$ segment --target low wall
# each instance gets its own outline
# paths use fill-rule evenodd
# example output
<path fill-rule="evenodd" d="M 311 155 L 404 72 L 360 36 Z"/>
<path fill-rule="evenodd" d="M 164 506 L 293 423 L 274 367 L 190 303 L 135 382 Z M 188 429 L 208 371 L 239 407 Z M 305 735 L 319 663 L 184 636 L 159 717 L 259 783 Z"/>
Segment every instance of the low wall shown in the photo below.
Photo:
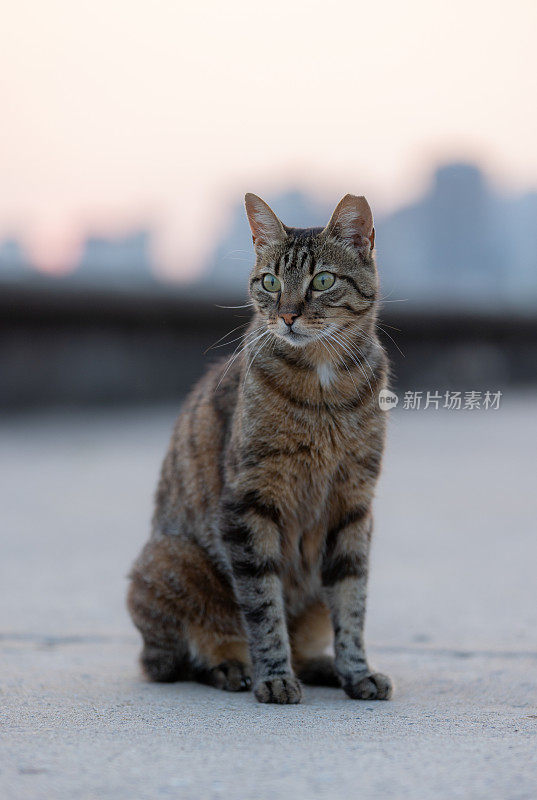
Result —
<path fill-rule="evenodd" d="M 191 294 L 175 292 L 112 293 L 74 289 L 39 290 L 21 286 L 3 286 L 0 292 L 0 408 L 18 408 L 51 405 L 71 405 L 167 401 L 182 397 L 210 361 L 233 350 L 223 347 L 204 352 L 222 335 L 248 320 L 247 309 L 219 309 L 215 304 Z M 400 390 L 494 390 L 534 383 L 537 377 L 537 322 L 536 318 L 455 312 L 416 311 L 395 303 L 382 310 L 381 325 L 387 333 L 380 332 L 393 364 L 393 385 Z"/>

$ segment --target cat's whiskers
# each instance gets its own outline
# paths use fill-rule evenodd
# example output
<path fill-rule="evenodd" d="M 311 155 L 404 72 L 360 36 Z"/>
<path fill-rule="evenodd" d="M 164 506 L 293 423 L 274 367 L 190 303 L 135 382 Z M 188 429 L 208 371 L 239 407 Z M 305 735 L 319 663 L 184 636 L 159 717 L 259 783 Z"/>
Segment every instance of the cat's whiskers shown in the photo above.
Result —
<path fill-rule="evenodd" d="M 249 373 L 254 361 L 257 356 L 268 342 L 267 336 L 271 336 L 274 334 L 267 330 L 260 340 L 261 342 L 255 351 L 248 364 L 244 377 L 242 385 L 244 389 L 244 387 Z"/>
<path fill-rule="evenodd" d="M 253 302 L 249 302 L 244 304 L 238 305 L 225 305 L 215 304 L 215 307 L 223 309 L 238 309 L 251 307 L 255 306 Z"/>
<path fill-rule="evenodd" d="M 408 302 L 408 298 L 396 299 L 389 299 L 379 298 L 376 302 L 383 304 L 389 302 Z"/>
<path fill-rule="evenodd" d="M 227 374 L 233 364 L 246 348 L 253 345 L 256 342 L 265 334 L 261 333 L 251 340 L 251 335 L 247 334 L 245 338 L 245 342 L 241 348 L 239 344 L 230 358 L 227 363 L 227 365 L 216 386 L 214 391 L 216 391 Z"/>
<path fill-rule="evenodd" d="M 261 338 L 265 331 L 264 326 L 260 326 L 244 334 L 240 339 L 239 343 L 232 354 L 231 359 L 234 361 L 245 350 Z"/>
<path fill-rule="evenodd" d="M 384 321 L 382 321 L 382 323 L 383 327 L 387 327 L 399 333 L 402 333 L 402 329 L 396 326 L 389 324 Z"/>
<path fill-rule="evenodd" d="M 362 330 L 355 333 L 358 335 L 365 341 L 371 345 L 376 346 L 378 345 L 378 341 L 369 333 Z M 374 375 L 374 371 L 366 355 L 358 347 L 357 349 L 361 356 L 365 361 L 369 368 L 371 373 L 371 377 L 375 376 Z M 392 339 L 393 342 L 398 349 L 404 357 L 404 355 L 398 346 L 396 342 Z"/>
<path fill-rule="evenodd" d="M 343 331 L 338 331 L 339 335 L 351 346 L 358 356 L 360 358 L 366 363 L 370 371 L 372 378 L 374 375 L 374 371 L 366 355 L 355 342 L 351 338 L 349 334 L 347 334 Z M 354 335 L 360 336 L 365 343 L 375 344 L 375 340 L 364 331 L 356 331 Z"/>
<path fill-rule="evenodd" d="M 239 325 L 230 331 L 225 334 L 204 351 L 204 355 L 212 349 L 218 346 L 224 346 L 218 344 L 226 338 L 241 328 L 248 326 L 251 323 L 247 322 Z M 236 341 L 238 339 L 235 339 L 230 342 L 226 342 L 223 344 L 231 344 L 232 341 Z M 237 338 L 242 338 L 242 335 Z"/>
<path fill-rule="evenodd" d="M 334 332 L 331 335 L 332 339 L 348 354 L 353 362 L 360 370 L 369 387 L 372 396 L 374 396 L 370 381 L 364 369 L 359 361 L 360 355 L 356 352 L 355 352 L 354 348 L 347 344 L 343 338 L 338 338 L 339 332 L 337 336 Z"/>
<path fill-rule="evenodd" d="M 237 337 L 219 344 L 220 340 L 209 348 L 205 352 L 206 354 L 209 350 L 230 345 L 235 342 L 244 340 L 244 333 Z M 260 326 L 252 330 L 252 334 L 259 331 L 263 329 L 264 326 Z M 243 325 L 239 326 L 228 334 L 229 335 L 240 328 L 250 323 L 244 323 Z"/>
<path fill-rule="evenodd" d="M 377 326 L 380 331 L 390 339 L 397 349 L 402 356 L 403 357 L 405 357 L 405 355 L 395 340 L 389 332 L 385 330 L 386 329 L 377 322 Z"/>
<path fill-rule="evenodd" d="M 342 362 L 349 375 L 357 393 L 359 394 L 359 390 L 345 361 L 341 359 L 339 354 L 336 349 L 330 342 L 331 338 L 332 340 L 333 333 L 321 334 L 320 340 L 328 353 L 329 351 L 324 343 L 325 341 L 332 351 L 335 356 L 337 362 Z"/>
<path fill-rule="evenodd" d="M 352 345 L 358 356 L 366 364 L 369 369 L 372 378 L 374 380 L 375 372 L 365 352 L 353 340 L 348 343 Z M 372 336 L 365 331 L 361 330 L 354 332 L 367 344 L 375 346 L 378 344 Z M 350 338 L 350 334 L 344 334 L 342 333 L 348 342 Z"/>
<path fill-rule="evenodd" d="M 373 336 L 371 332 L 361 328 L 352 331 L 352 336 L 357 337 L 367 344 L 377 347 L 379 343 L 377 339 Z M 360 355 L 367 363 L 373 376 L 374 372 L 365 354 L 352 339 L 351 334 L 346 330 L 345 335 L 347 339 L 351 339 L 355 345 Z M 339 332 L 343 334 L 345 332 L 341 331 Z"/>

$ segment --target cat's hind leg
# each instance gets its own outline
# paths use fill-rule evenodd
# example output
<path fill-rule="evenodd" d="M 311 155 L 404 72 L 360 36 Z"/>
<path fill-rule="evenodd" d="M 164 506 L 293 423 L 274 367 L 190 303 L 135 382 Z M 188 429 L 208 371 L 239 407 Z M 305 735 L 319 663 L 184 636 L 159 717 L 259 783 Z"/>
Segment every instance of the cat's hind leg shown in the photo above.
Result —
<path fill-rule="evenodd" d="M 145 675 L 149 680 L 157 682 L 172 682 L 191 679 L 192 675 L 191 661 L 184 634 L 181 604 L 167 591 L 164 576 L 159 576 L 153 571 L 146 573 L 139 569 L 140 561 L 148 555 L 148 550 L 153 549 L 150 542 L 146 547 L 131 573 L 131 579 L 127 599 L 127 606 L 134 623 L 142 635 L 143 647 L 140 656 L 140 664 Z"/>
<path fill-rule="evenodd" d="M 183 655 L 171 642 L 169 646 L 158 644 L 152 644 L 145 641 L 140 658 L 140 663 L 145 675 L 151 680 L 157 682 L 172 682 L 190 679 L 192 671 L 189 658 L 186 654 Z"/>
<path fill-rule="evenodd" d="M 251 688 L 251 682 L 247 646 L 238 609 L 230 583 L 216 568 L 202 548 L 190 541 L 185 541 L 176 536 L 165 536 L 149 541 L 132 569 L 127 603 L 132 619 L 142 635 L 144 644 L 140 660 L 145 675 L 152 681 L 167 682 L 192 680 L 230 691 L 242 691 Z"/>
<path fill-rule="evenodd" d="M 227 691 L 247 691 L 251 689 L 251 670 L 249 666 L 245 647 L 237 653 L 234 641 L 223 643 L 211 652 L 199 653 L 199 643 L 194 636 L 189 636 L 188 640 L 184 639 L 180 648 L 177 641 L 166 644 L 152 644 L 145 641 L 140 658 L 140 662 L 144 673 L 151 681 L 160 682 L 195 681 Z M 192 644 L 198 652 L 197 656 L 192 655 Z M 190 652 L 187 651 L 187 641 L 190 646 Z"/>
<path fill-rule="evenodd" d="M 188 636 L 192 655 L 193 680 L 228 691 L 246 691 L 251 689 L 252 683 L 247 644 L 244 638 L 231 635 L 219 634 L 200 626 L 189 626 Z"/>

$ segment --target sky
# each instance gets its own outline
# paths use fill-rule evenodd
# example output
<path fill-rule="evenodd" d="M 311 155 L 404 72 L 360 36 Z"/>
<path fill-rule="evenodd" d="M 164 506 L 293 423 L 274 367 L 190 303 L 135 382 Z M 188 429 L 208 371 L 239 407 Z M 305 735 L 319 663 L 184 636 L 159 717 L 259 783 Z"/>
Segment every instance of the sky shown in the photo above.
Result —
<path fill-rule="evenodd" d="M 18 0 L 4 9 L 0 39 L 0 237 L 10 233 L 23 237 L 33 257 L 45 270 L 67 269 L 86 231 L 120 232 L 139 223 L 155 229 L 155 257 L 167 275 L 190 275 L 202 263 L 224 228 L 230 207 L 248 190 L 263 196 L 294 185 L 336 201 L 346 192 L 368 195 L 374 209 L 388 211 L 420 194 L 434 165 L 455 158 L 477 161 L 506 192 L 537 187 L 537 4 L 536 0 L 482 1 L 387 0 L 366 3 L 353 0 L 272 0 L 268 3 L 167 0 L 49 0 L 45 3 Z"/>

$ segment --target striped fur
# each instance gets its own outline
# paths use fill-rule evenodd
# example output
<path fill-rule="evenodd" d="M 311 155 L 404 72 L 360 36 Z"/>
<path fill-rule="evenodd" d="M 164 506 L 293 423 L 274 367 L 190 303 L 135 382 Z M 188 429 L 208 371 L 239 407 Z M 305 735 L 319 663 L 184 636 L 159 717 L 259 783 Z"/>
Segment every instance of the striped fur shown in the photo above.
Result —
<path fill-rule="evenodd" d="M 392 694 L 389 678 L 369 670 L 363 640 L 373 496 L 381 464 L 385 431 L 385 414 L 378 409 L 378 393 L 387 383 L 387 360 L 375 334 L 377 275 L 372 248 L 374 237 L 371 213 L 364 198 L 344 197 L 326 229 L 294 229 L 284 226 L 260 199 L 247 195 L 247 208 L 257 256 L 249 284 L 255 313 L 234 360 L 215 364 L 192 391 L 178 418 L 161 472 L 151 536 L 132 570 L 128 601 L 129 611 L 144 640 L 141 662 L 149 678 L 160 681 L 194 679 L 233 691 L 253 688 L 260 702 L 293 703 L 301 701 L 301 681 L 342 686 L 351 698 L 386 699 Z M 326 291 L 314 291 L 311 279 L 322 270 L 336 275 L 334 285 Z M 268 272 L 281 280 L 280 292 L 263 289 L 263 275 Z M 292 328 L 281 316 L 292 315 Z"/>

